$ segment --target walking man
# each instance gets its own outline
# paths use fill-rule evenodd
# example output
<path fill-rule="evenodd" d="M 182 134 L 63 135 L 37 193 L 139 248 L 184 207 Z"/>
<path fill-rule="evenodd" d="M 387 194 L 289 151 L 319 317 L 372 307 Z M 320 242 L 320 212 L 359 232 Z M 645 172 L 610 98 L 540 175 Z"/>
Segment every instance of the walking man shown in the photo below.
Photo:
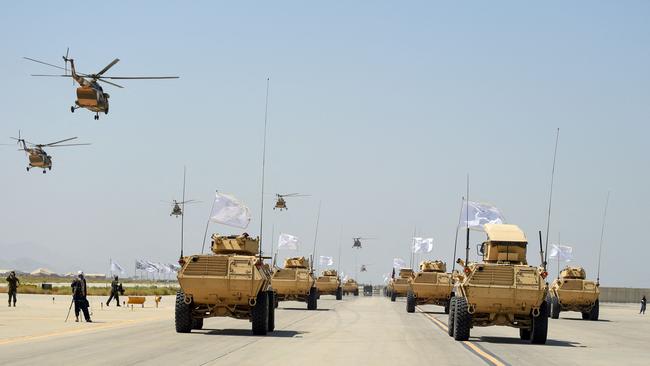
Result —
<path fill-rule="evenodd" d="M 110 303 L 113 298 L 114 298 L 116 302 L 118 307 L 120 307 L 119 296 L 122 292 L 123 291 L 122 286 L 122 285 L 119 281 L 118 276 L 116 275 L 113 280 L 111 284 L 111 292 L 109 298 L 106 303 L 108 307 Z"/>
<path fill-rule="evenodd" d="M 89 303 L 87 299 L 87 289 L 86 280 L 82 271 L 79 271 L 77 278 L 74 279 L 71 285 L 72 289 L 73 297 L 73 301 L 75 306 L 75 310 L 76 322 L 79 322 L 79 315 L 82 311 L 86 322 L 92 322 L 89 312 Z"/>
<path fill-rule="evenodd" d="M 647 300 L 645 295 L 644 294 L 641 300 L 641 307 L 639 315 L 640 314 L 645 314 L 646 308 L 646 306 Z"/>
<path fill-rule="evenodd" d="M 16 276 L 15 271 L 11 271 L 9 275 L 6 279 L 8 283 L 8 306 L 11 307 L 12 297 L 13 299 L 13 305 L 15 308 L 16 304 L 16 300 L 17 288 L 19 286 L 20 282 L 18 278 Z"/>

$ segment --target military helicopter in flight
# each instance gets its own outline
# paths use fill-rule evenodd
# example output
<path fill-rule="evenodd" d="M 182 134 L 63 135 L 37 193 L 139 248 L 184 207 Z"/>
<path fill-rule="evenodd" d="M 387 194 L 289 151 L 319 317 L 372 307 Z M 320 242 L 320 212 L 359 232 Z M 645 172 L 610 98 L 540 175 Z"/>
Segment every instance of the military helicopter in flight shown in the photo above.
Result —
<path fill-rule="evenodd" d="M 200 202 L 195 200 L 190 200 L 182 201 L 172 200 L 171 202 L 167 201 L 161 201 L 167 203 L 174 205 L 172 206 L 172 210 L 169 216 L 173 216 L 178 217 L 183 215 L 183 211 L 181 207 L 182 206 L 186 204 L 196 203 Z"/>
<path fill-rule="evenodd" d="M 17 138 L 13 137 L 10 137 L 18 142 L 16 143 L 23 146 L 19 151 L 25 151 L 29 160 L 29 164 L 26 168 L 27 172 L 33 167 L 42 168 L 44 173 L 52 168 L 52 157 L 45 152 L 44 147 L 58 147 L 75 146 L 90 145 L 90 143 L 66 144 L 61 144 L 61 143 L 77 139 L 77 137 L 73 137 L 69 138 L 46 144 L 35 144 L 25 140 L 21 137 L 20 130 Z"/>
<path fill-rule="evenodd" d="M 354 238 L 353 239 L 353 244 L 352 248 L 361 249 L 362 247 L 361 240 L 372 240 L 376 238 L 364 237 L 356 237 Z"/>
<path fill-rule="evenodd" d="M 288 210 L 286 203 L 285 197 L 306 197 L 310 195 L 295 193 L 291 193 L 289 194 L 276 194 L 277 198 L 277 201 L 273 209 L 275 210 L 276 208 L 280 210 L 280 211 L 284 210 Z"/>
<path fill-rule="evenodd" d="M 64 62 L 64 67 L 62 67 L 28 57 L 23 57 L 24 59 L 63 70 L 65 74 L 59 75 L 32 74 L 32 76 L 57 77 L 69 77 L 73 79 L 73 85 L 75 81 L 80 85 L 76 90 L 77 98 L 75 105 L 70 107 L 71 113 L 80 108 L 85 108 L 95 113 L 94 119 L 98 121 L 100 111 L 107 115 L 109 111 L 109 101 L 110 95 L 104 92 L 102 87 L 98 82 L 105 83 L 120 88 L 124 87 L 106 79 L 122 80 L 139 79 L 176 79 L 180 77 L 176 76 L 156 76 L 134 77 L 106 76 L 102 75 L 120 61 L 116 58 L 101 70 L 94 74 L 77 73 L 73 58 L 68 58 L 68 50 L 63 58 Z M 68 62 L 70 65 L 71 74 L 68 74 Z"/>
<path fill-rule="evenodd" d="M 367 266 L 363 264 L 362 263 L 360 270 L 362 272 L 367 272 Z"/>

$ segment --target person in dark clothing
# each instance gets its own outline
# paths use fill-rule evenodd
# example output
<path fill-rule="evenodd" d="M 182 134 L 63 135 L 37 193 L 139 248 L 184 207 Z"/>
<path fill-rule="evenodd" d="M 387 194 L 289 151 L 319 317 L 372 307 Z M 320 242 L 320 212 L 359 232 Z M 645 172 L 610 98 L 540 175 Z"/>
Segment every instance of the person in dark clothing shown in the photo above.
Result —
<path fill-rule="evenodd" d="M 640 314 L 645 314 L 646 309 L 646 305 L 647 301 L 646 296 L 644 295 L 641 300 L 641 307 L 639 315 Z"/>
<path fill-rule="evenodd" d="M 116 302 L 118 307 L 120 307 L 121 306 L 119 300 L 119 295 L 123 293 L 123 290 L 122 285 L 119 281 L 118 276 L 114 276 L 114 279 L 111 284 L 111 292 L 109 298 L 106 303 L 108 307 L 110 303 L 113 298 L 114 298 Z"/>
<path fill-rule="evenodd" d="M 8 306 L 11 307 L 11 303 L 13 298 L 13 305 L 15 308 L 16 304 L 16 300 L 17 288 L 19 286 L 20 282 L 18 278 L 16 276 L 15 271 L 11 271 L 9 275 L 6 279 L 8 283 Z"/>
<path fill-rule="evenodd" d="M 82 311 L 86 322 L 92 322 L 88 309 L 89 305 L 87 298 L 87 289 L 86 280 L 82 271 L 79 271 L 77 278 L 75 278 L 71 284 L 75 309 L 76 322 L 79 322 L 79 315 Z"/>

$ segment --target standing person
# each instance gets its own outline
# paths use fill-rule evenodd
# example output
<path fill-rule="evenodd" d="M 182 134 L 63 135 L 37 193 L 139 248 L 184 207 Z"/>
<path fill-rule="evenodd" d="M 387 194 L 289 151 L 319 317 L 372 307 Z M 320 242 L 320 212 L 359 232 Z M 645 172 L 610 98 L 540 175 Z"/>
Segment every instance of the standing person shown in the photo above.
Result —
<path fill-rule="evenodd" d="M 18 278 L 16 276 L 15 271 L 11 271 L 9 275 L 6 279 L 8 283 L 8 306 L 11 307 L 12 297 L 13 299 L 13 305 L 15 308 L 16 304 L 16 300 L 17 288 L 19 286 L 20 282 Z"/>
<path fill-rule="evenodd" d="M 110 303 L 113 298 L 116 300 L 117 306 L 118 307 L 120 307 L 119 296 L 122 291 L 122 285 L 123 284 L 119 283 L 119 279 L 117 275 L 116 275 L 113 280 L 111 284 L 111 292 L 109 298 L 106 303 L 108 307 Z"/>
<path fill-rule="evenodd" d="M 646 306 L 647 300 L 645 295 L 644 294 L 641 300 L 641 307 L 639 315 L 640 314 L 645 314 L 646 308 Z"/>
<path fill-rule="evenodd" d="M 92 322 L 88 309 L 89 305 L 87 298 L 87 289 L 86 280 L 82 271 L 78 271 L 78 276 L 73 281 L 71 285 L 72 289 L 74 305 L 75 305 L 75 310 L 76 322 L 79 322 L 79 314 L 82 310 L 86 322 Z"/>

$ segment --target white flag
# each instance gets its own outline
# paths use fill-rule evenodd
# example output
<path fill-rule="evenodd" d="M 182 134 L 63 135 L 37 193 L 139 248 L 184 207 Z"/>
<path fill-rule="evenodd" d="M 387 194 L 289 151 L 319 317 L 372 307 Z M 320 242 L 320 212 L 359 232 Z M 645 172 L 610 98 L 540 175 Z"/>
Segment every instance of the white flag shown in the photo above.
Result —
<path fill-rule="evenodd" d="M 333 265 L 333 258 L 330 256 L 320 256 L 319 259 L 319 265 L 322 266 L 329 266 Z"/>
<path fill-rule="evenodd" d="M 123 268 L 116 262 L 114 262 L 111 258 L 110 263 L 110 272 L 113 273 L 117 273 L 124 274 L 125 272 Z"/>
<path fill-rule="evenodd" d="M 214 205 L 210 217 L 210 221 L 226 225 L 245 229 L 248 225 L 250 223 L 251 217 L 250 209 L 233 196 L 217 192 L 215 196 Z"/>
<path fill-rule="evenodd" d="M 402 259 L 397 257 L 393 259 L 393 268 L 398 270 L 405 267 L 406 266 L 406 262 Z"/>
<path fill-rule="evenodd" d="M 428 253 L 432 251 L 433 247 L 433 238 L 426 238 L 414 237 L 413 240 L 413 253 Z"/>
<path fill-rule="evenodd" d="M 572 247 L 561 245 L 552 244 L 552 247 L 549 253 L 549 257 L 552 258 L 559 258 L 560 261 L 564 261 L 567 262 L 571 261 L 572 257 Z"/>
<path fill-rule="evenodd" d="M 465 201 L 462 207 L 461 220 L 460 227 L 478 228 L 482 230 L 484 224 L 502 224 L 506 222 L 500 211 L 497 207 L 487 204 L 469 201 Z"/>
<path fill-rule="evenodd" d="M 298 237 L 288 234 L 284 233 L 281 233 L 278 240 L 278 249 L 293 250 L 298 250 L 298 246 L 300 241 Z"/>

